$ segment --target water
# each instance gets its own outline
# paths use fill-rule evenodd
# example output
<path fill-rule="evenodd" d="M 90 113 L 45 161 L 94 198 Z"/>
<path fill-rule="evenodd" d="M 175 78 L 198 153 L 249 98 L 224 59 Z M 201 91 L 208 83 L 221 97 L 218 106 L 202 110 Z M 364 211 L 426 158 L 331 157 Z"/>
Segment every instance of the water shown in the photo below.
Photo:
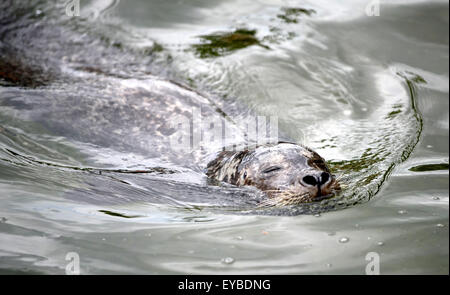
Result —
<path fill-rule="evenodd" d="M 81 17 L 67 17 L 63 4 L 38 1 L 14 3 L 4 14 L 16 12 L 17 18 L 2 17 L 0 36 L 0 197 L 0 271 L 7 273 L 65 273 L 67 252 L 79 253 L 81 273 L 226 274 L 365 274 L 368 252 L 379 253 L 381 274 L 448 274 L 448 33 L 448 2 L 442 1 L 381 1 L 380 16 L 366 16 L 367 1 L 135 1 L 81 1 Z M 110 116 L 108 121 L 91 121 L 94 101 L 109 101 L 137 85 L 145 87 L 150 73 L 166 79 L 171 79 L 207 94 L 227 113 L 238 117 L 247 113 L 278 117 L 280 130 L 290 139 L 312 147 L 325 157 L 346 186 L 343 193 L 333 200 L 316 205 L 260 212 L 242 211 L 254 207 L 253 190 L 210 185 L 198 169 L 165 162 L 149 151 L 137 149 L 131 132 L 114 133 L 126 122 L 143 122 L 138 115 L 132 120 Z M 26 64 L 19 76 L 11 69 L 11 65 Z M 131 170 L 144 170 L 152 173 L 122 173 Z M 24 34 L 28 38 L 15 38 L 14 32 Z"/>

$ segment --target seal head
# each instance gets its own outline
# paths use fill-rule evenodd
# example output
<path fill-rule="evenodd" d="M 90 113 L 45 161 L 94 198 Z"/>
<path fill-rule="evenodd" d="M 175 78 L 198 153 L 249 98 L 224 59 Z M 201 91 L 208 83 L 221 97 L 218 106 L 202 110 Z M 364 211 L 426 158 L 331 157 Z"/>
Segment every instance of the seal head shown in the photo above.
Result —
<path fill-rule="evenodd" d="M 269 145 L 259 146 L 252 150 L 248 149 L 236 152 L 226 151 L 221 152 L 215 160 L 208 163 L 206 174 L 210 178 L 240 186 L 250 185 L 256 187 L 267 194 L 270 198 L 264 204 L 269 205 L 287 205 L 318 201 L 334 196 L 336 192 L 341 190 L 335 176 L 330 171 L 323 158 L 311 149 L 301 145 L 281 142 L 275 145 Z"/>

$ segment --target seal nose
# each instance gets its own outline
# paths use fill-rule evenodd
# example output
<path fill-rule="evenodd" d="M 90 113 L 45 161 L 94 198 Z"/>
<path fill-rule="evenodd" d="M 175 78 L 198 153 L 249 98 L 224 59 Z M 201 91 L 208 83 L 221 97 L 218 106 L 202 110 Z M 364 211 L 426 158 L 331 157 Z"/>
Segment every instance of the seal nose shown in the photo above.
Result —
<path fill-rule="evenodd" d="M 327 172 L 322 172 L 320 176 L 320 184 L 323 185 L 327 183 L 331 178 L 331 175 Z"/>
<path fill-rule="evenodd" d="M 319 184 L 320 180 L 317 176 L 311 175 L 306 175 L 308 176 L 304 176 L 302 180 L 304 184 L 311 186 L 317 186 Z"/>
<path fill-rule="evenodd" d="M 331 178 L 329 173 L 325 172 L 323 172 L 319 175 L 307 175 L 302 178 L 303 183 L 310 186 L 316 186 L 320 187 L 327 183 L 330 179 Z"/>
<path fill-rule="evenodd" d="M 319 198 L 329 193 L 329 185 L 330 187 L 332 177 L 331 176 L 328 172 L 322 172 L 319 174 L 311 174 L 304 176 L 301 180 L 301 181 L 304 185 L 309 187 L 312 193 L 313 192 L 314 193 L 316 198 Z"/>

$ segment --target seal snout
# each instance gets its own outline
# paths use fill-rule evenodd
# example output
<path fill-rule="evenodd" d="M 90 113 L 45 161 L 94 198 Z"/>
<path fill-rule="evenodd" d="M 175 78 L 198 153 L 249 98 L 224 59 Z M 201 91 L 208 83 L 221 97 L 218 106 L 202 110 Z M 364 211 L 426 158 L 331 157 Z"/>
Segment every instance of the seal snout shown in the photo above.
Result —
<path fill-rule="evenodd" d="M 330 194 L 332 190 L 332 183 L 333 177 L 330 173 L 326 172 L 312 172 L 314 173 L 309 173 L 301 178 L 300 184 L 304 186 L 310 190 L 310 194 L 316 198 L 320 198 Z"/>

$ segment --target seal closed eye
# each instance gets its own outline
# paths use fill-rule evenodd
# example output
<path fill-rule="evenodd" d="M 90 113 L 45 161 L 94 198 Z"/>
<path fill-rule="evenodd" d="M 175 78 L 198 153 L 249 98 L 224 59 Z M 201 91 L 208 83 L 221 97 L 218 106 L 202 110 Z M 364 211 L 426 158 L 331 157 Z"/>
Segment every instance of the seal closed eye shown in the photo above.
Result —
<path fill-rule="evenodd" d="M 269 168 L 264 170 L 263 173 L 267 173 L 266 174 L 276 171 L 281 170 L 281 167 L 271 167 Z"/>
<path fill-rule="evenodd" d="M 228 151 L 223 151 L 212 161 L 207 164 L 206 173 L 210 178 L 240 186 L 251 185 L 266 193 L 269 199 L 264 201 L 264 205 L 279 206 L 319 201 L 333 196 L 341 189 L 335 177 L 330 171 L 323 158 L 312 150 L 301 145 L 290 143 L 279 143 L 274 145 L 267 145 L 259 146 L 251 150 L 248 149 L 234 152 Z"/>

